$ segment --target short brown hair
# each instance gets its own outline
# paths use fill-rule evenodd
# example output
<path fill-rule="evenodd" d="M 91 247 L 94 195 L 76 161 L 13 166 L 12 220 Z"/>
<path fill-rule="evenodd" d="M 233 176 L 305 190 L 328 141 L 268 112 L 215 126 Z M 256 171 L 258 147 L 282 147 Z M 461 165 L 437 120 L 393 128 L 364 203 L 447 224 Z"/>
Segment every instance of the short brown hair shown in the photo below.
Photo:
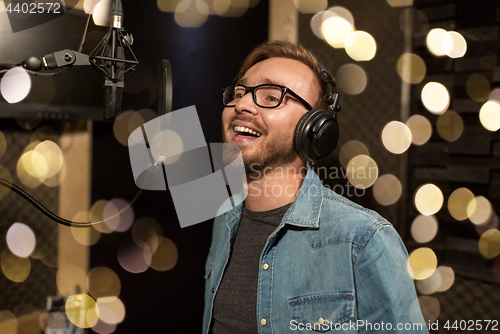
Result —
<path fill-rule="evenodd" d="M 317 100 L 313 104 L 313 108 L 319 108 L 326 109 L 327 105 L 322 98 L 325 94 L 325 88 L 320 76 L 320 71 L 316 57 L 307 49 L 300 45 L 285 41 L 269 41 L 258 45 L 249 53 L 243 62 L 237 77 L 237 81 L 240 81 L 248 70 L 251 67 L 257 63 L 270 58 L 277 57 L 286 58 L 296 60 L 304 64 L 312 70 L 315 74 L 316 82 Z"/>

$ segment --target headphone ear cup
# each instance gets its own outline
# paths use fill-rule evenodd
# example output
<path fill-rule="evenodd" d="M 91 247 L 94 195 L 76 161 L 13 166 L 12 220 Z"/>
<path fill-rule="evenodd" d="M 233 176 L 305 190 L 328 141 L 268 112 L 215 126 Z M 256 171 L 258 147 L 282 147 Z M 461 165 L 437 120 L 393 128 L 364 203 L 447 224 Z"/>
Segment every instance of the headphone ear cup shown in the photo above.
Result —
<path fill-rule="evenodd" d="M 331 153 L 337 144 L 339 136 L 339 128 L 336 120 L 331 113 L 321 109 L 312 109 L 302 116 L 297 125 L 294 137 L 294 145 L 296 150 L 303 160 L 310 161 L 317 160 Z"/>

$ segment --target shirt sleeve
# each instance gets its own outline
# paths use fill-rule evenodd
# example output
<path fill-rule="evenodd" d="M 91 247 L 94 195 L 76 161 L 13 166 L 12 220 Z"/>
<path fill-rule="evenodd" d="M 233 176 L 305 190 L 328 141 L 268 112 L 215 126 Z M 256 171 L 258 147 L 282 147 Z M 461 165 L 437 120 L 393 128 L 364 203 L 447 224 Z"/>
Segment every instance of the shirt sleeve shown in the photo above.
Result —
<path fill-rule="evenodd" d="M 357 328 L 359 333 L 372 333 L 379 330 L 383 332 L 390 331 L 410 333 L 429 333 L 420 309 L 413 280 L 408 271 L 408 254 L 406 248 L 395 229 L 390 225 L 383 225 L 376 230 L 364 245 L 357 245 L 359 251 L 354 263 L 354 276 L 356 291 L 357 317 Z"/>

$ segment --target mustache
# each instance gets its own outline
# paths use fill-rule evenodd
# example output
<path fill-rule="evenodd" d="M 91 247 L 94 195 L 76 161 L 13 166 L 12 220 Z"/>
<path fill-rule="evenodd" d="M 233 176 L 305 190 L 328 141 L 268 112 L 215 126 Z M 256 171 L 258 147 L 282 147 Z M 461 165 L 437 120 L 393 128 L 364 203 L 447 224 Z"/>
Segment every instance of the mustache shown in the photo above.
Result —
<path fill-rule="evenodd" d="M 251 116 L 240 115 L 236 114 L 232 118 L 228 124 L 227 129 L 229 131 L 232 127 L 232 123 L 235 121 L 242 121 L 248 123 L 254 127 L 257 131 L 263 135 L 267 135 L 267 131 L 263 129 L 260 125 L 256 123 L 254 118 Z"/>

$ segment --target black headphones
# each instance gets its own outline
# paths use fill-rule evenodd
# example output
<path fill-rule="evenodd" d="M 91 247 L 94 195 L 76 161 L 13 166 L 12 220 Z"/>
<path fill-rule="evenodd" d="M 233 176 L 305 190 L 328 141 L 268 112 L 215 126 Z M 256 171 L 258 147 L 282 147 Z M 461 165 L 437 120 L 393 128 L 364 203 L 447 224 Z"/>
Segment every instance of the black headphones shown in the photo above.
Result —
<path fill-rule="evenodd" d="M 315 161 L 330 154 L 334 150 L 337 145 L 339 137 L 339 129 L 336 112 L 340 111 L 340 106 L 338 103 L 339 96 L 335 89 L 336 85 L 333 78 L 322 64 L 318 63 L 320 70 L 320 76 L 322 81 L 325 85 L 325 95 L 323 99 L 328 105 L 328 110 L 318 109 L 313 109 L 304 114 L 299 121 L 295 130 L 294 141 L 294 147 L 300 156 L 307 161 Z"/>

